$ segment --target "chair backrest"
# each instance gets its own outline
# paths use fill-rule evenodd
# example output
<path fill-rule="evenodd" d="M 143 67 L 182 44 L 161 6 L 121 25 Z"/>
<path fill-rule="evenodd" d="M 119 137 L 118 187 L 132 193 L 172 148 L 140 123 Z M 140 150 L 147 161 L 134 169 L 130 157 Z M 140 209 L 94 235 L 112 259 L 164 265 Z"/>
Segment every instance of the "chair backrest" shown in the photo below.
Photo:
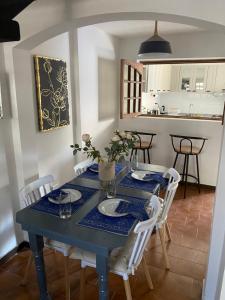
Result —
<path fill-rule="evenodd" d="M 182 147 L 185 146 L 189 146 L 190 148 L 190 154 L 192 154 L 195 146 L 199 145 L 199 149 L 197 153 L 200 154 L 203 148 L 205 143 L 208 139 L 204 137 L 188 136 L 178 135 L 170 134 L 172 145 L 175 152 L 178 152 L 176 151 L 182 152 Z M 180 150 L 177 150 L 178 149 Z"/>
<path fill-rule="evenodd" d="M 138 235 L 137 236 L 132 250 L 128 265 L 128 268 L 133 270 L 131 271 L 133 271 L 137 268 L 140 263 L 142 259 L 143 254 L 148 242 L 151 235 L 153 229 L 156 223 L 158 217 L 161 210 L 161 205 L 157 196 L 153 195 L 151 198 L 150 205 L 152 209 L 151 210 L 151 215 L 150 219 L 146 220 L 147 221 L 140 222 L 135 226 L 134 233 Z"/>
<path fill-rule="evenodd" d="M 20 198 L 24 201 L 25 206 L 27 206 L 37 201 L 42 197 L 48 193 L 53 189 L 52 184 L 54 180 L 54 178 L 52 175 L 49 175 L 42 177 L 32 182 L 21 189 L 19 193 L 20 194 Z"/>
<path fill-rule="evenodd" d="M 176 169 L 172 168 L 168 169 L 163 175 L 163 177 L 168 178 L 169 183 L 175 182 L 178 183 L 181 179 L 180 175 L 177 171 Z"/>
<path fill-rule="evenodd" d="M 144 140 L 145 144 L 147 141 L 148 145 L 147 148 L 150 148 L 152 144 L 153 138 L 153 137 L 157 135 L 155 133 L 143 132 L 133 131 L 131 132 L 133 136 L 136 140 L 136 148 L 138 144 L 139 149 L 140 148 L 142 148 L 142 144 Z"/>
<path fill-rule="evenodd" d="M 78 176 L 83 173 L 87 170 L 87 168 L 93 164 L 95 163 L 91 160 L 89 159 L 86 160 L 81 162 L 77 164 L 73 167 L 74 169 L 75 175 Z"/>
<path fill-rule="evenodd" d="M 159 216 L 157 223 L 159 225 L 165 222 L 167 218 L 168 213 L 175 195 L 178 186 L 178 182 L 174 182 L 176 181 L 169 183 L 165 193 L 165 197 L 164 197 L 162 206 L 162 210 Z"/>

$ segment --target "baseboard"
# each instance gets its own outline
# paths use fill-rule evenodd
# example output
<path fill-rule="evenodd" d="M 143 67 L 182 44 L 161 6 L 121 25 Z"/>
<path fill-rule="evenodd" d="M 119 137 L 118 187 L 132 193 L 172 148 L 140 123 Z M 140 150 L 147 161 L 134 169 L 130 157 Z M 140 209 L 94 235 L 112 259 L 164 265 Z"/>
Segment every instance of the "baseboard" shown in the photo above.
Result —
<path fill-rule="evenodd" d="M 29 249 L 30 247 L 29 242 L 25 241 L 24 241 L 20 243 L 17 248 L 17 252 L 18 252 L 24 249 Z"/>
<path fill-rule="evenodd" d="M 26 249 L 30 248 L 29 243 L 25 241 L 21 242 L 18 246 L 14 248 L 4 256 L 0 259 L 0 265 L 5 263 L 7 261 L 17 253 L 22 250 L 25 249 Z"/>

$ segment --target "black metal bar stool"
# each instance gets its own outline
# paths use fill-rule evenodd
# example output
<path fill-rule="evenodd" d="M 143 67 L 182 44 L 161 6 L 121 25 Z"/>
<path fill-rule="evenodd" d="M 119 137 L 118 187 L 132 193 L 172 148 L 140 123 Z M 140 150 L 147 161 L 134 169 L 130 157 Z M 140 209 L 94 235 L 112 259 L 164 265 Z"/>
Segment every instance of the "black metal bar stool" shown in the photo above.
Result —
<path fill-rule="evenodd" d="M 184 198 L 186 198 L 186 196 L 187 180 L 188 176 L 193 178 L 197 181 L 199 193 L 200 193 L 200 183 L 199 166 L 198 155 L 201 153 L 204 146 L 206 140 L 208 140 L 207 138 L 201 137 L 184 136 L 180 135 L 176 135 L 170 134 L 173 148 L 176 153 L 175 162 L 174 160 L 173 168 L 175 168 L 177 161 L 179 155 L 184 155 L 184 161 L 183 170 L 182 174 L 179 174 L 182 176 L 182 180 L 185 184 L 184 189 Z M 191 156 L 195 156 L 196 160 L 197 176 L 192 175 L 188 174 L 189 164 L 189 157 Z"/>
<path fill-rule="evenodd" d="M 143 160 L 145 164 L 146 162 L 146 154 L 148 157 L 148 161 L 149 165 L 151 163 L 151 159 L 150 150 L 152 148 L 153 144 L 152 145 L 153 137 L 157 135 L 155 133 L 151 133 L 143 132 L 132 131 L 132 134 L 135 136 L 137 140 L 133 148 L 132 149 L 130 159 L 131 160 L 134 153 L 137 154 L 137 151 L 142 151 L 143 155 Z"/>

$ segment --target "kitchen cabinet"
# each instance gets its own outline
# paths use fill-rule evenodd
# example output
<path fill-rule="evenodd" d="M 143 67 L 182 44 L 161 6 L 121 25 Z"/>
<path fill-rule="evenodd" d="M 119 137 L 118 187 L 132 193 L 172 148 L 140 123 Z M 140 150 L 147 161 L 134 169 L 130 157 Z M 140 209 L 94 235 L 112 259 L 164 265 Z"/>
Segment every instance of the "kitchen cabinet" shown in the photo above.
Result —
<path fill-rule="evenodd" d="M 214 90 L 218 92 L 225 92 L 225 64 L 219 64 L 217 67 L 216 78 L 215 82 L 215 86 Z"/>
<path fill-rule="evenodd" d="M 169 91 L 171 88 L 171 82 L 170 84 L 171 78 L 171 65 L 169 64 L 161 64 L 159 65 L 149 65 L 148 68 L 148 91 Z"/>
<path fill-rule="evenodd" d="M 173 65 L 171 69 L 171 77 L 170 81 L 171 87 L 171 91 L 183 91 L 206 92 L 225 92 L 225 64 L 219 64 L 213 63 L 215 64 L 191 64 L 177 65 Z"/>

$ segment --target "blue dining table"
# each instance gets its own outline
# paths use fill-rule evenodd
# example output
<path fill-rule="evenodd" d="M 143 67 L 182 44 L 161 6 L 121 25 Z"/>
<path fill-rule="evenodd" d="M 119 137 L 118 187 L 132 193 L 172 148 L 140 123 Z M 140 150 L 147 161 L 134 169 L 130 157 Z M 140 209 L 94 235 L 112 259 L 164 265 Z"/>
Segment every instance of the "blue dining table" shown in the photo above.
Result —
<path fill-rule="evenodd" d="M 28 232 L 30 246 L 35 259 L 35 264 L 41 300 L 50 300 L 51 298 L 47 289 L 45 269 L 43 254 L 43 250 L 44 244 L 43 237 L 45 237 L 92 252 L 96 254 L 96 269 L 98 274 L 99 294 L 99 300 L 108 300 L 108 271 L 109 273 L 108 261 L 111 251 L 115 248 L 124 246 L 129 238 L 129 234 L 120 234 L 96 228 L 91 228 L 87 226 L 82 226 L 81 222 L 99 203 L 105 199 L 105 193 L 100 187 L 100 181 L 96 178 L 86 178 L 82 175 L 77 177 L 67 183 L 71 186 L 92 191 L 89 196 L 88 201 L 84 201 L 79 207 L 75 209 L 70 219 L 63 220 L 53 213 L 39 209 L 35 209 L 32 205 L 17 212 L 16 216 L 16 220 L 22 227 L 22 229 Z M 117 175 L 118 184 L 117 193 L 122 197 L 128 198 L 131 197 L 145 201 L 151 197 L 152 193 L 151 191 L 130 186 L 120 184 L 127 174 L 126 168 L 121 168 Z M 158 166 L 157 172 L 164 172 L 166 168 Z M 144 168 L 152 169 L 154 165 L 150 165 L 144 164 Z M 156 192 L 159 185 L 156 181 L 154 191 Z"/>

